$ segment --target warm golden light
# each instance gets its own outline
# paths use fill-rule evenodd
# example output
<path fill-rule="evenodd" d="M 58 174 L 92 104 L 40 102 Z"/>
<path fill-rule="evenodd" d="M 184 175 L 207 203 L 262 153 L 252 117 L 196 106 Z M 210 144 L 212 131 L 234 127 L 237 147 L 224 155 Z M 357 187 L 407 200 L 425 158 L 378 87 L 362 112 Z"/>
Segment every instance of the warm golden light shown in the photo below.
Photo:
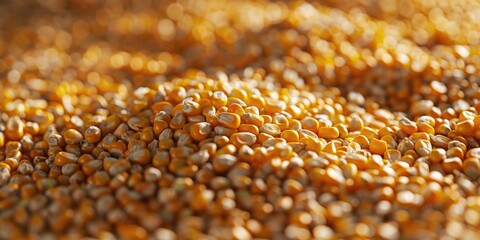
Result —
<path fill-rule="evenodd" d="M 3 0 L 0 4 L 0 239 L 298 239 L 480 239 L 480 1 L 474 0 L 54 0 Z"/>

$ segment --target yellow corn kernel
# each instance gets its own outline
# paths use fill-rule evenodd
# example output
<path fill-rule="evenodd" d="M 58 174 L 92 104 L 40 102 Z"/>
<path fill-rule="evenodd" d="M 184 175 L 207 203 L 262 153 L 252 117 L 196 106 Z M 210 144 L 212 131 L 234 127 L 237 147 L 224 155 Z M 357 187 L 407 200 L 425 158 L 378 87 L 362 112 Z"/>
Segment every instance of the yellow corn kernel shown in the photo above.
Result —
<path fill-rule="evenodd" d="M 273 147 L 276 144 L 280 142 L 282 142 L 286 143 L 286 140 L 282 138 L 270 138 L 262 142 L 262 146 L 263 146 L 267 148 Z"/>
<path fill-rule="evenodd" d="M 423 123 L 427 124 L 431 126 L 435 126 L 435 119 L 433 117 L 429 116 L 425 116 L 427 115 L 423 116 L 422 116 L 417 119 L 417 124 L 421 124 Z"/>
<path fill-rule="evenodd" d="M 474 121 L 469 119 L 470 120 L 465 120 L 457 123 L 455 127 L 456 132 L 462 136 L 474 136 L 475 132 L 475 125 Z"/>
<path fill-rule="evenodd" d="M 269 139 L 274 138 L 272 135 L 265 133 L 260 133 L 258 136 L 258 143 L 262 144 L 265 141 Z"/>
<path fill-rule="evenodd" d="M 392 168 L 398 175 L 403 176 L 408 174 L 408 170 L 410 166 L 407 162 L 403 161 L 398 161 L 391 164 Z"/>
<path fill-rule="evenodd" d="M 364 123 L 362 119 L 359 117 L 355 116 L 351 118 L 349 122 L 348 120 L 348 129 L 351 131 L 359 131 L 363 129 L 364 127 Z"/>
<path fill-rule="evenodd" d="M 428 133 L 424 132 L 416 132 L 418 133 L 413 133 L 409 138 L 415 143 L 419 140 L 423 140 L 430 141 L 430 135 Z"/>
<path fill-rule="evenodd" d="M 348 151 L 355 152 L 356 152 L 362 149 L 360 145 L 361 144 L 356 143 L 358 142 L 353 142 L 353 141 L 349 143 L 347 147 L 350 150 Z"/>
<path fill-rule="evenodd" d="M 9 164 L 8 164 L 4 162 L 0 162 L 0 168 L 4 168 L 8 170 L 10 172 L 12 170 Z"/>
<path fill-rule="evenodd" d="M 241 124 L 238 129 L 239 132 L 249 132 L 255 134 L 253 135 L 258 135 L 259 133 L 259 129 L 256 125 L 250 124 Z"/>
<path fill-rule="evenodd" d="M 340 123 L 339 124 L 335 124 L 334 126 L 339 132 L 339 137 L 343 139 L 347 137 L 348 135 L 348 128 L 346 124 Z"/>
<path fill-rule="evenodd" d="M 299 119 L 301 117 L 302 113 L 302 109 L 300 107 L 293 105 L 288 105 L 285 111 L 292 115 L 292 118 Z"/>
<path fill-rule="evenodd" d="M 374 129 L 381 129 L 386 127 L 386 124 L 382 122 L 377 120 L 372 120 L 374 121 L 369 122 L 367 126 Z"/>
<path fill-rule="evenodd" d="M 213 104 L 212 104 L 210 99 L 208 98 L 202 98 L 198 101 L 198 105 L 199 104 L 201 109 L 203 109 L 205 107 L 209 106 L 213 106 Z"/>
<path fill-rule="evenodd" d="M 378 137 L 381 138 L 385 136 L 390 136 L 394 135 L 393 129 L 389 127 L 385 127 L 381 128 L 378 132 Z"/>
<path fill-rule="evenodd" d="M 386 135 L 384 136 L 379 140 L 385 141 L 387 144 L 387 149 L 396 149 L 398 145 L 394 138 L 390 135 Z"/>
<path fill-rule="evenodd" d="M 246 107 L 247 105 L 243 100 L 235 97 L 228 97 L 227 100 L 227 104 L 225 105 L 229 106 L 234 103 L 238 104 L 243 107 Z"/>
<path fill-rule="evenodd" d="M 430 141 L 422 139 L 419 139 L 415 144 L 415 151 L 420 155 L 418 156 L 426 157 L 424 156 L 429 156 L 432 150 L 432 146 Z"/>
<path fill-rule="evenodd" d="M 474 120 L 475 127 L 476 126 L 480 126 L 480 115 L 476 115 L 473 120 Z"/>
<path fill-rule="evenodd" d="M 290 121 L 289 129 L 292 130 L 298 131 L 298 130 L 302 129 L 302 125 L 300 121 L 296 119 L 292 119 L 291 123 Z"/>
<path fill-rule="evenodd" d="M 273 122 L 273 120 L 272 116 L 263 114 L 259 116 L 261 116 L 262 117 L 265 124 L 269 124 Z"/>
<path fill-rule="evenodd" d="M 301 138 L 299 141 L 304 144 L 306 149 L 317 153 L 318 154 L 320 154 L 326 144 L 325 140 L 321 140 L 317 138 L 305 137 L 306 138 Z"/>
<path fill-rule="evenodd" d="M 272 114 L 281 112 L 285 110 L 286 109 L 286 105 L 284 101 L 279 100 L 277 101 L 267 101 L 264 107 L 264 111 L 269 114 Z"/>
<path fill-rule="evenodd" d="M 218 115 L 218 122 L 223 126 L 232 129 L 236 129 L 240 126 L 241 122 L 241 121 L 240 117 L 236 114 L 228 112 L 223 112 Z"/>
<path fill-rule="evenodd" d="M 370 143 L 369 148 L 370 152 L 376 154 L 383 155 L 387 149 L 387 144 L 385 141 L 376 139 L 377 138 L 373 138 Z"/>
<path fill-rule="evenodd" d="M 315 133 L 309 130 L 305 129 L 301 129 L 297 131 L 299 134 L 299 138 L 307 137 L 318 138 L 318 135 Z"/>
<path fill-rule="evenodd" d="M 229 106 L 228 105 L 227 112 L 234 113 L 241 117 L 242 116 L 245 114 L 245 110 L 244 109 L 241 105 L 237 103 L 234 103 Z"/>
<path fill-rule="evenodd" d="M 378 155 L 372 155 L 368 160 L 367 165 L 367 169 L 372 169 L 381 170 L 384 165 L 383 159 L 382 156 Z"/>
<path fill-rule="evenodd" d="M 399 123 L 401 130 L 405 132 L 406 134 L 410 135 L 418 131 L 418 128 L 415 122 L 413 122 L 405 117 L 402 117 L 399 121 Z"/>
<path fill-rule="evenodd" d="M 319 118 L 318 120 L 319 124 L 319 128 L 324 127 L 332 127 L 333 124 L 332 123 L 329 119 L 325 118 Z"/>
<path fill-rule="evenodd" d="M 39 125 L 37 122 L 26 122 L 25 125 L 25 129 L 24 127 L 25 133 L 27 133 L 31 135 L 36 135 L 39 131 L 40 130 Z M 0 146 L 1 148 L 1 144 Z"/>
<path fill-rule="evenodd" d="M 440 123 L 435 126 L 435 134 L 438 134 L 446 136 L 451 130 L 450 124 L 448 120 L 444 120 L 444 121 Z"/>
<path fill-rule="evenodd" d="M 78 157 L 72 153 L 66 152 L 60 152 L 56 154 L 55 159 L 54 161 L 57 166 L 62 166 L 68 163 L 75 163 L 78 159 Z"/>
<path fill-rule="evenodd" d="M 259 168 L 263 163 L 267 162 L 268 158 L 268 152 L 266 148 L 264 147 L 258 147 L 254 148 L 254 156 L 253 165 L 255 168 Z"/>
<path fill-rule="evenodd" d="M 404 154 L 404 156 L 411 156 L 415 159 L 419 158 L 419 155 L 415 150 L 411 149 L 412 150 L 407 150 Z"/>
<path fill-rule="evenodd" d="M 249 107 L 245 107 L 245 113 L 250 113 L 259 115 L 260 113 L 259 109 L 257 107 L 253 106 L 247 106 Z"/>
<path fill-rule="evenodd" d="M 319 127 L 319 121 L 314 118 L 310 117 L 306 117 L 300 121 L 302 125 L 302 129 L 304 129 L 309 130 L 313 132 L 317 132 Z"/>
<path fill-rule="evenodd" d="M 162 131 L 168 127 L 169 127 L 169 123 L 165 122 L 167 121 L 161 120 L 155 120 L 153 124 L 154 124 L 153 127 L 154 133 L 157 135 L 159 135 Z"/>
<path fill-rule="evenodd" d="M 474 120 L 475 116 L 475 113 L 474 113 L 470 111 L 462 111 L 459 115 L 459 121 L 472 120 Z"/>
<path fill-rule="evenodd" d="M 459 171 L 463 168 L 463 164 L 462 160 L 458 157 L 451 157 L 444 159 L 444 161 L 442 163 L 442 167 L 444 171 L 448 173 L 452 173 L 455 170 L 459 170 Z"/>
<path fill-rule="evenodd" d="M 473 179 L 480 177 L 480 159 L 478 158 L 467 158 L 463 163 L 463 169 L 465 174 L 469 177 Z"/>
<path fill-rule="evenodd" d="M 368 149 L 370 145 L 370 143 L 367 137 L 363 135 L 360 135 L 356 136 L 353 140 L 353 142 L 355 142 L 359 144 L 362 149 Z"/>
<path fill-rule="evenodd" d="M 346 119 L 344 115 L 336 114 L 330 119 L 333 124 L 344 124 L 346 121 Z"/>
<path fill-rule="evenodd" d="M 432 163 L 438 163 L 442 161 L 447 158 L 446 151 L 444 149 L 440 148 L 436 148 L 431 151 L 429 158 Z"/>
<path fill-rule="evenodd" d="M 255 134 L 248 132 L 239 132 L 241 133 L 236 133 L 232 134 L 230 138 L 230 142 L 238 148 L 239 148 L 243 145 L 251 146 L 252 145 L 257 141 L 257 137 Z"/>
<path fill-rule="evenodd" d="M 299 135 L 297 131 L 293 130 L 286 130 L 281 133 L 281 138 L 285 139 L 288 142 L 298 142 L 299 140 Z"/>
<path fill-rule="evenodd" d="M 252 124 L 258 127 L 260 127 L 264 124 L 264 120 L 260 115 L 253 113 L 245 113 L 242 117 L 242 122 L 246 123 L 247 124 Z"/>
<path fill-rule="evenodd" d="M 238 98 L 242 100 L 246 100 L 248 96 L 246 91 L 240 88 L 233 88 L 231 92 L 230 91 L 230 96 Z"/>
<path fill-rule="evenodd" d="M 4 146 L 5 142 L 5 136 L 2 131 L 1 133 L 0 131 L 0 148 Z"/>
<path fill-rule="evenodd" d="M 177 113 L 172 119 L 170 122 L 169 127 L 173 129 L 179 129 L 183 128 L 186 122 L 186 120 L 185 115 L 181 113 Z"/>
<path fill-rule="evenodd" d="M 66 144 L 78 144 L 83 138 L 82 134 L 78 131 L 74 129 L 69 129 L 65 131 L 64 135 L 64 139 Z"/>
<path fill-rule="evenodd" d="M 212 131 L 212 127 L 209 123 L 205 122 L 199 122 L 201 123 L 196 123 L 191 126 L 190 131 L 189 131 L 192 138 L 197 141 L 201 141 L 207 138 L 211 132 Z"/>
<path fill-rule="evenodd" d="M 330 184 L 334 186 L 336 186 L 343 185 L 345 181 L 345 177 L 343 175 L 341 171 L 332 168 L 328 168 L 322 175 L 323 182 L 325 182 L 325 184 Z"/>
<path fill-rule="evenodd" d="M 462 158 L 463 160 L 464 154 L 464 150 L 459 147 L 451 147 L 453 148 L 449 148 L 446 153 L 447 157 L 455 157 Z"/>
<path fill-rule="evenodd" d="M 250 147 L 246 145 L 244 145 L 240 147 L 238 151 L 238 155 L 239 159 L 248 163 L 252 163 L 252 162 L 254 158 L 254 150 Z"/>
<path fill-rule="evenodd" d="M 377 132 L 373 129 L 369 127 L 364 127 L 360 132 L 360 134 L 366 136 L 369 141 L 373 139 L 373 138 L 377 138 L 378 136 Z"/>
<path fill-rule="evenodd" d="M 478 148 L 473 148 L 469 150 L 466 154 L 466 158 L 480 158 L 480 147 L 476 147 Z"/>
<path fill-rule="evenodd" d="M 178 104 L 174 106 L 172 110 L 172 114 L 173 116 L 179 114 L 179 113 L 183 113 L 183 104 Z"/>
<path fill-rule="evenodd" d="M 15 116 L 8 119 L 5 125 L 5 134 L 6 138 L 10 141 L 15 141 L 19 140 L 23 137 L 24 133 L 25 124 L 24 123 L 18 116 Z"/>
<path fill-rule="evenodd" d="M 320 138 L 326 138 L 330 139 L 334 138 L 338 138 L 340 133 L 338 129 L 334 127 L 320 127 L 317 133 Z"/>
<path fill-rule="evenodd" d="M 259 108 L 259 109 L 264 107 L 266 103 L 265 99 L 261 96 L 257 95 L 250 95 L 247 100 L 248 105 L 257 106 L 255 107 Z"/>
<path fill-rule="evenodd" d="M 418 131 L 421 132 L 425 132 L 425 133 L 434 135 L 435 133 L 435 129 L 430 125 L 426 123 L 419 123 L 418 126 Z"/>
<path fill-rule="evenodd" d="M 354 164 L 359 170 L 365 170 L 367 166 L 368 160 L 368 158 L 362 154 L 352 153 L 353 154 L 348 154 L 346 157 L 347 162 Z"/>
<path fill-rule="evenodd" d="M 335 143 L 332 141 L 331 141 L 327 143 L 323 150 L 323 152 L 330 153 L 330 154 L 334 154 L 338 151 L 337 150 Z"/>
<path fill-rule="evenodd" d="M 289 127 L 289 122 L 286 116 L 282 114 L 275 114 L 273 117 L 272 123 L 278 126 L 282 131 L 288 129 Z"/>
<path fill-rule="evenodd" d="M 267 123 L 265 124 L 259 128 L 259 131 L 262 133 L 266 133 L 274 137 L 276 137 L 280 135 L 281 133 L 281 131 L 278 125 L 271 123 Z"/>
<path fill-rule="evenodd" d="M 224 106 L 219 108 L 216 110 L 217 115 L 218 114 L 223 113 L 223 112 L 227 112 L 228 108 L 229 107 Z"/>
<path fill-rule="evenodd" d="M 220 91 L 214 91 L 211 98 L 211 102 L 214 107 L 218 109 L 219 108 L 224 107 L 227 103 L 227 96 L 224 92 Z"/>
<path fill-rule="evenodd" d="M 402 156 L 401 152 L 395 149 L 389 149 L 384 153 L 385 159 L 391 160 L 390 161 L 392 162 L 400 160 L 400 159 Z"/>
<path fill-rule="evenodd" d="M 234 147 L 236 146 L 232 144 L 228 144 L 224 146 L 218 150 L 217 151 L 215 154 L 216 156 L 224 154 L 233 154 L 237 151 L 237 147 Z"/>
<path fill-rule="evenodd" d="M 282 142 L 278 142 L 273 145 L 272 157 L 278 157 L 282 159 L 288 159 L 292 157 L 293 151 L 292 147 L 285 142 L 286 141 L 280 141 Z"/>
<path fill-rule="evenodd" d="M 346 158 L 344 157 L 348 154 L 347 151 L 343 150 L 342 150 L 339 148 L 338 148 L 335 154 L 338 158 Z"/>
<path fill-rule="evenodd" d="M 201 109 L 200 104 L 196 102 L 190 97 L 183 100 L 181 106 L 182 104 L 182 110 L 185 114 L 189 116 L 193 116 L 197 115 L 201 113 Z"/>

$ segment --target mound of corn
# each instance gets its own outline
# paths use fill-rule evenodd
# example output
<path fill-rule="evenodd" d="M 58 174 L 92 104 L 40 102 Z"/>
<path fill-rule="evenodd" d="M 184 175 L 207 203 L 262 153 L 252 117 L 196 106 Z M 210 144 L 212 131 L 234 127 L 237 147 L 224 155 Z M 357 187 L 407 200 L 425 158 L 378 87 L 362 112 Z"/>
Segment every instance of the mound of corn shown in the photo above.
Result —
<path fill-rule="evenodd" d="M 7 0 L 0 5 L 0 239 L 260 239 L 480 239 L 480 24 L 480 2 L 471 0 L 300 1 L 200 0 L 156 1 L 117 0 L 25 1 Z"/>

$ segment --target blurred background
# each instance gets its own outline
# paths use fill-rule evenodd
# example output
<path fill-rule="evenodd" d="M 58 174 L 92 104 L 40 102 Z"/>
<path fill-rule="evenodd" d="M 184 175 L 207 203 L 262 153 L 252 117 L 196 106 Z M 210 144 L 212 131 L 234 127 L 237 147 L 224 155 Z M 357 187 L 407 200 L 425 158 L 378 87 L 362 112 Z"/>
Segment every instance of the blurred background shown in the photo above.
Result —
<path fill-rule="evenodd" d="M 164 81 L 196 71 L 214 75 L 221 71 L 232 77 L 251 78 L 255 73 L 271 88 L 285 87 L 318 90 L 328 87 L 336 87 L 346 97 L 361 93 L 367 101 L 373 101 L 384 107 L 416 116 L 434 107 L 440 112 L 450 108 L 457 110 L 477 105 L 479 96 L 478 82 L 480 27 L 480 2 L 472 0 L 415 0 L 275 1 L 181 0 L 175 1 L 129 0 L 31 0 L 25 1 L 3 0 L 0 6 L 0 80 L 12 83 L 32 78 L 58 83 L 75 79 L 101 85 L 100 89 L 112 87 L 107 82 L 121 82 L 129 89 L 140 86 L 155 86 Z"/>

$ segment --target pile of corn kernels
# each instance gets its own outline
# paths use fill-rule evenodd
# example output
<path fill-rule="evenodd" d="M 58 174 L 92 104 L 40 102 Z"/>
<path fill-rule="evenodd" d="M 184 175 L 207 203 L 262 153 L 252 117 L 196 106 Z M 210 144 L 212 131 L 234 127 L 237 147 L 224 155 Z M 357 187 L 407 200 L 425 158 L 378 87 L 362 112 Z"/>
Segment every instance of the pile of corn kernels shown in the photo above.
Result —
<path fill-rule="evenodd" d="M 480 2 L 473 0 L 412 0 L 352 1 L 180 0 L 174 1 L 138 0 L 29 0 L 23 1 L 7 0 L 0 5 L 0 239 L 278 239 L 479 239 L 480 233 Z"/>

